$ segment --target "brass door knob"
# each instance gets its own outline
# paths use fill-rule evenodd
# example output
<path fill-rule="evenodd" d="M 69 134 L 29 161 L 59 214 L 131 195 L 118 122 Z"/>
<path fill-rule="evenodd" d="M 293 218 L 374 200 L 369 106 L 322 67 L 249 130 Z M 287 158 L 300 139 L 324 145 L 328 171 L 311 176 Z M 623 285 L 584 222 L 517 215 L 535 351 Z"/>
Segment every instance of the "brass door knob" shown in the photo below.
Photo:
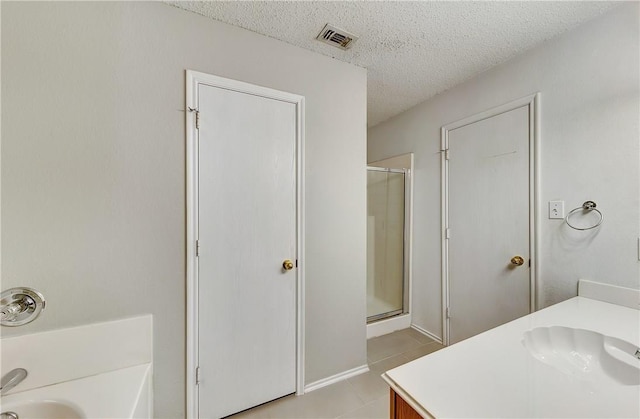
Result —
<path fill-rule="evenodd" d="M 513 256 L 515 257 L 511 258 L 511 262 L 513 265 L 520 266 L 524 264 L 524 259 L 520 256 Z"/>
<path fill-rule="evenodd" d="M 283 269 L 287 271 L 293 269 L 294 265 L 294 264 L 291 260 L 287 259 L 283 261 L 282 265 Z"/>

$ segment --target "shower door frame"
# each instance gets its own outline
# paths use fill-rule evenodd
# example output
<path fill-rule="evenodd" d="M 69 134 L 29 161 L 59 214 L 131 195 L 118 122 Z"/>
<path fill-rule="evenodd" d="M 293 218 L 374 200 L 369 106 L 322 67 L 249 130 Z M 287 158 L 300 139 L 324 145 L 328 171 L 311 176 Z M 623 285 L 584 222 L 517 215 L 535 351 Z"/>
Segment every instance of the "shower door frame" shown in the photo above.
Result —
<path fill-rule="evenodd" d="M 411 169 L 407 168 L 399 169 L 371 166 L 367 166 L 367 171 L 373 171 L 389 173 L 400 173 L 404 175 L 404 208 L 403 231 L 403 300 L 402 308 L 398 310 L 366 317 L 366 323 L 368 324 L 398 316 L 410 313 L 410 242 L 411 220 Z"/>

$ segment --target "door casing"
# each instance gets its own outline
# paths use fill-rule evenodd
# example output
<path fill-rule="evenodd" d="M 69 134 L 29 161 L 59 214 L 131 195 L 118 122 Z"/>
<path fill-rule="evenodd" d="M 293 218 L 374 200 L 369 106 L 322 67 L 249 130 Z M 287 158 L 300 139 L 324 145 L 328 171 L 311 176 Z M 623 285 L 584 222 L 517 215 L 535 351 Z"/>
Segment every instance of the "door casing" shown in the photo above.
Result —
<path fill-rule="evenodd" d="M 198 236 L 198 133 L 196 125 L 199 85 L 206 85 L 292 103 L 296 106 L 296 225 L 296 248 L 298 256 L 296 274 L 296 395 L 304 394 L 304 285 L 305 281 L 304 220 L 304 96 L 297 95 L 251 84 L 195 71 L 186 69 L 186 210 L 187 240 L 186 244 L 187 286 L 187 343 L 186 384 L 187 418 L 197 418 L 199 401 L 196 380 L 196 370 L 198 363 L 198 261 L 196 254 L 196 243 Z"/>
<path fill-rule="evenodd" d="M 499 115 L 523 107 L 527 107 L 529 112 L 529 241 L 531 266 L 530 271 L 530 312 L 537 310 L 537 294 L 538 250 L 537 245 L 538 241 L 540 208 L 539 207 L 539 191 L 540 183 L 539 179 L 540 127 L 540 93 L 538 92 L 488 110 L 448 124 L 441 128 L 441 247 L 442 319 L 443 345 L 449 345 L 449 331 L 450 323 L 448 315 L 448 310 L 450 305 L 449 294 L 449 252 L 447 234 L 449 226 L 449 165 L 447 157 L 447 151 L 449 147 L 449 132 L 455 129 Z"/>

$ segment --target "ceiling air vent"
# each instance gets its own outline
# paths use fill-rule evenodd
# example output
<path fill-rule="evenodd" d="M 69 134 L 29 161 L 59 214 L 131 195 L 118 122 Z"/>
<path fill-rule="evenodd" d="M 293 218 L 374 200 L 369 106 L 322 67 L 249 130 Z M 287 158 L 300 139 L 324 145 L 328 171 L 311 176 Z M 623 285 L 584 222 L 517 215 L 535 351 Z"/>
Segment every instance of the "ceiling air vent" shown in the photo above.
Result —
<path fill-rule="evenodd" d="M 340 48 L 344 50 L 349 49 L 354 42 L 358 39 L 358 37 L 343 30 L 335 27 L 327 23 L 318 35 L 316 39 L 327 44 Z"/>

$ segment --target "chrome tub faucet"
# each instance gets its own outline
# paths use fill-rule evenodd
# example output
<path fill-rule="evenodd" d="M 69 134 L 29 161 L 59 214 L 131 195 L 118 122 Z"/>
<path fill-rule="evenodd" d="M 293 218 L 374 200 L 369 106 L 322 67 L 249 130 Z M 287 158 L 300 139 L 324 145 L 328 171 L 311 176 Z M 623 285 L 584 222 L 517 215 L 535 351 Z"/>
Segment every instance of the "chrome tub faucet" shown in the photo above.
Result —
<path fill-rule="evenodd" d="M 0 395 L 4 395 L 8 391 L 17 385 L 21 382 L 26 378 L 28 374 L 26 369 L 21 368 L 15 368 L 3 376 L 1 380 L 0 387 Z"/>

